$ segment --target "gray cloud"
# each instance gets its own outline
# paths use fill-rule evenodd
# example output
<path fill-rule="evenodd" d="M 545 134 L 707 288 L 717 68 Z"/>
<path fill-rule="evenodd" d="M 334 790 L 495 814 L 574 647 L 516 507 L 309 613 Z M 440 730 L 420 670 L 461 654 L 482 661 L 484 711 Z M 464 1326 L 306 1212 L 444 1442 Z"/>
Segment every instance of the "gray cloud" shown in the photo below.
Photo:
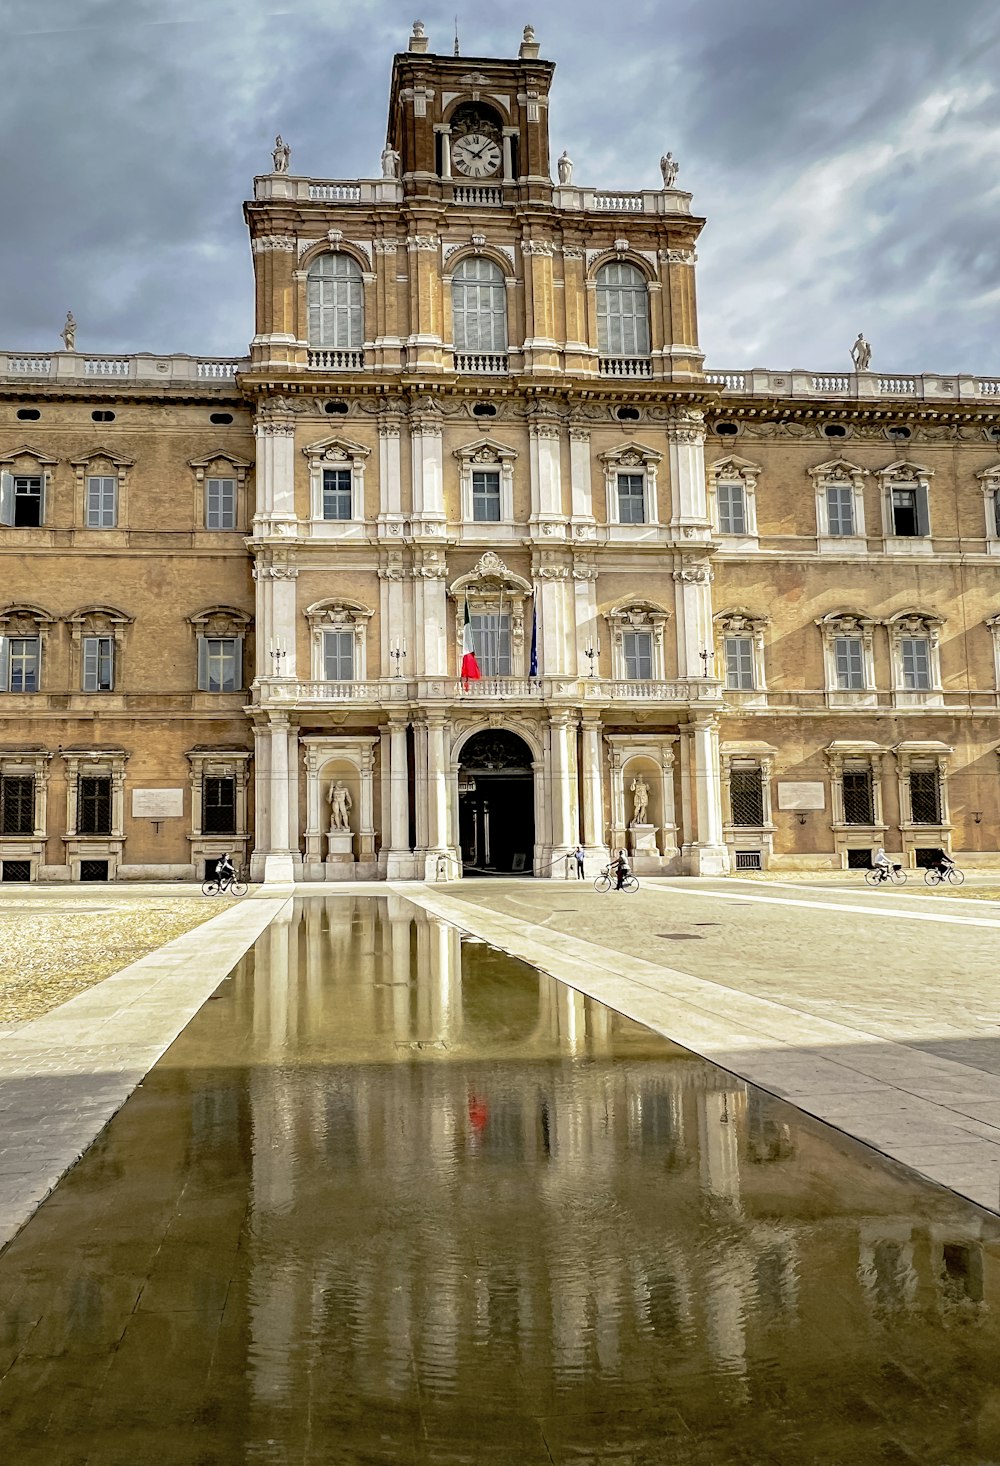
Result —
<path fill-rule="evenodd" d="M 558 63 L 550 119 L 555 150 L 570 149 L 580 182 L 627 187 L 656 185 L 660 151 L 670 146 L 708 224 L 700 248 L 699 288 L 703 344 L 714 365 L 843 367 L 858 328 L 871 336 L 879 369 L 1000 372 L 994 317 L 997 304 L 1000 104 L 996 80 L 1000 19 L 991 0 L 946 7 L 934 0 L 841 0 L 837 6 L 804 5 L 801 0 L 675 0 L 638 0 L 616 12 L 596 0 L 549 0 L 533 16 L 544 54 Z M 176 0 L 169 10 L 156 0 L 8 0 L 2 30 L 5 227 L 0 238 L 0 343 L 20 350 L 54 347 L 67 307 L 77 315 L 81 348 L 242 354 L 252 331 L 252 275 L 241 206 L 278 130 L 293 144 L 293 170 L 323 177 L 372 176 L 383 142 L 392 52 L 404 48 L 414 14 L 386 0 Z M 459 17 L 464 55 L 514 55 L 530 6 L 472 0 Z M 454 5 L 436 2 L 422 8 L 434 50 L 451 50 Z"/>

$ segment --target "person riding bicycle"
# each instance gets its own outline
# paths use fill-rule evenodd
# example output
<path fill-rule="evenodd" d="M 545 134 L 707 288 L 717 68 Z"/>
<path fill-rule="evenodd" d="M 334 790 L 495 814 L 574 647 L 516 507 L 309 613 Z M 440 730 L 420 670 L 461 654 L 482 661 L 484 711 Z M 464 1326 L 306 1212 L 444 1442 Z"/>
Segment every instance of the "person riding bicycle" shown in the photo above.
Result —
<path fill-rule="evenodd" d="M 883 847 L 879 846 L 876 851 L 872 861 L 872 866 L 880 872 L 880 879 L 886 881 L 890 879 L 892 868 L 892 864 Z"/>
<path fill-rule="evenodd" d="M 217 861 L 215 873 L 216 879 L 220 881 L 227 880 L 233 880 L 237 874 L 230 855 L 227 851 Z"/>
<path fill-rule="evenodd" d="M 950 856 L 942 847 L 938 847 L 934 852 L 928 869 L 938 871 L 942 879 L 946 878 L 950 870 L 954 869 L 955 863 Z"/>
<path fill-rule="evenodd" d="M 612 865 L 612 870 L 616 879 L 616 889 L 621 890 L 631 873 L 629 868 L 626 851 L 621 848 L 615 861 Z"/>

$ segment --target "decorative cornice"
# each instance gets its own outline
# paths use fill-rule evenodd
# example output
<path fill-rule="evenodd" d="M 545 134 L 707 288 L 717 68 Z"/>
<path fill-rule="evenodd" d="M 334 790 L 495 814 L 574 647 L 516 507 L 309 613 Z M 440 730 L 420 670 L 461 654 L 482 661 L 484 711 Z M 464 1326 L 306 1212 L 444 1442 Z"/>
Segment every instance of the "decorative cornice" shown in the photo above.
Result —
<path fill-rule="evenodd" d="M 266 235 L 255 238 L 252 242 L 252 253 L 257 254 L 274 251 L 281 251 L 294 252 L 296 245 L 295 237 L 291 235 Z M 301 258 L 301 245 L 299 256 Z"/>

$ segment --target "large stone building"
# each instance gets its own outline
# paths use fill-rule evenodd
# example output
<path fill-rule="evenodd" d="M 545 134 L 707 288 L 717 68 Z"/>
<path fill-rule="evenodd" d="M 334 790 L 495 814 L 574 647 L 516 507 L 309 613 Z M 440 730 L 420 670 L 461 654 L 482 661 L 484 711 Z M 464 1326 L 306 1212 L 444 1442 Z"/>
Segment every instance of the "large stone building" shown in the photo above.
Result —
<path fill-rule="evenodd" d="M 710 872 L 765 865 L 863 864 L 880 843 L 914 863 L 940 844 L 985 861 L 998 853 L 1000 381 L 982 378 L 705 370 L 696 327 L 695 246 L 701 225 L 667 158 L 659 188 L 613 193 L 576 185 L 568 156 L 550 161 L 548 94 L 553 72 L 529 29 L 514 60 L 435 55 L 419 25 L 393 66 L 383 177 L 366 182 L 297 177 L 281 147 L 246 207 L 256 281 L 256 323 L 247 361 L 0 353 L 0 871 L 4 879 L 196 876 L 227 847 L 250 859 L 254 876 L 448 878 L 480 869 L 562 877 L 579 841 L 592 869 L 627 844 L 640 871 Z M 483 676 L 461 678 L 466 616 Z"/>

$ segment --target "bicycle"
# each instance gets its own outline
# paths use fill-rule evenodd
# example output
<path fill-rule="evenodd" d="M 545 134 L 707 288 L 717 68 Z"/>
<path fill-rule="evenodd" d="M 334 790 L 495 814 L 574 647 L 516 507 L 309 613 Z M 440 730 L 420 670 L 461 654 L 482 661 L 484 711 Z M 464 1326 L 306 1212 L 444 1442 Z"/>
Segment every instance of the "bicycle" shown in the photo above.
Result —
<path fill-rule="evenodd" d="M 232 876 L 213 877 L 206 880 L 202 886 L 202 892 L 207 896 L 213 896 L 219 894 L 228 894 L 238 898 L 246 895 L 249 885 L 236 874 Z"/>
<path fill-rule="evenodd" d="M 867 884 L 874 887 L 884 883 L 902 885 L 906 883 L 907 877 L 906 872 L 900 864 L 893 864 L 889 866 L 870 866 L 865 873 L 865 879 Z"/>
<path fill-rule="evenodd" d="M 935 886 L 947 882 L 958 887 L 964 883 L 965 873 L 953 864 L 943 867 L 937 865 L 928 867 L 925 871 L 924 880 L 928 886 Z"/>
<path fill-rule="evenodd" d="M 594 883 L 595 890 L 599 892 L 605 892 L 612 889 L 618 889 L 616 875 L 612 874 L 610 867 L 605 867 Z M 620 889 L 627 891 L 636 891 L 639 887 L 638 879 L 630 873 L 625 877 Z"/>

